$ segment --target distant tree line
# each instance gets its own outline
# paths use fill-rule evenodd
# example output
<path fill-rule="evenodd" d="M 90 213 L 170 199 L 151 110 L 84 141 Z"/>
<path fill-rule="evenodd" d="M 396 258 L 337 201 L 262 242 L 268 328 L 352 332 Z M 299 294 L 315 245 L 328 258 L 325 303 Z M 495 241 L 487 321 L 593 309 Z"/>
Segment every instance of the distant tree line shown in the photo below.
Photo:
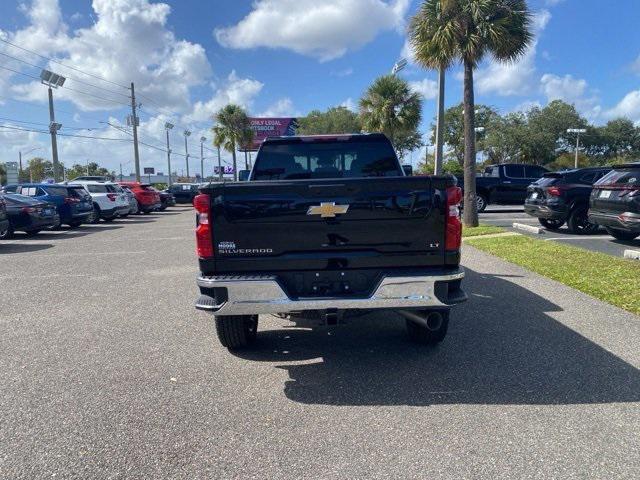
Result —
<path fill-rule="evenodd" d="M 575 158 L 576 134 L 566 133 L 569 128 L 586 129 L 586 133 L 580 135 L 579 167 L 594 166 L 626 162 L 640 157 L 640 129 L 631 120 L 624 118 L 613 119 L 601 126 L 594 125 L 578 113 L 574 106 L 557 99 L 544 107 L 533 107 L 528 110 L 500 115 L 495 108 L 485 105 L 476 105 L 475 119 L 479 130 L 476 134 L 477 149 L 484 161 L 480 165 L 511 162 L 543 165 L 553 170 L 574 167 Z M 458 105 L 445 110 L 444 121 L 444 141 L 446 145 L 444 171 L 451 173 L 461 173 L 464 160 L 464 139 L 462 105 Z M 429 158 L 419 167 L 426 172 L 432 172 L 433 159 Z M 435 132 L 430 139 L 435 142 Z"/>

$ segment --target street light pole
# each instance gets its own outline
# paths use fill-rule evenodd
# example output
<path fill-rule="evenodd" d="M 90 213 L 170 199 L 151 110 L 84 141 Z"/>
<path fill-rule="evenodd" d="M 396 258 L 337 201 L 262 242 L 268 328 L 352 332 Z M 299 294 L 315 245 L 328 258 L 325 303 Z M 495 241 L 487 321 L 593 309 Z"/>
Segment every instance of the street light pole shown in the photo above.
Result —
<path fill-rule="evenodd" d="M 222 183 L 223 179 L 223 171 L 221 161 L 221 150 L 219 145 L 217 148 L 218 165 L 219 173 L 219 179 Z"/>
<path fill-rule="evenodd" d="M 191 132 L 187 130 L 184 130 L 184 143 L 185 147 L 186 167 L 186 172 L 187 178 L 190 178 L 189 169 L 189 161 L 188 144 L 187 140 L 188 138 L 191 134 Z"/>
<path fill-rule="evenodd" d="M 578 168 L 579 154 L 579 150 L 580 134 L 582 134 L 586 133 L 586 129 L 577 129 L 573 128 L 571 129 L 567 129 L 567 133 L 576 133 L 577 137 L 576 139 L 575 158 L 575 163 L 574 165 L 576 169 Z"/>
<path fill-rule="evenodd" d="M 441 66 L 439 69 L 438 84 L 438 88 L 439 92 L 438 97 L 438 104 L 436 124 L 436 143 L 434 165 L 434 175 L 441 175 L 443 167 L 443 145 L 444 103 L 445 81 L 445 68 Z"/>
<path fill-rule="evenodd" d="M 169 136 L 169 130 L 173 129 L 174 125 L 168 122 L 165 123 L 166 137 L 167 151 L 168 173 L 168 186 L 170 187 L 172 184 L 172 180 L 171 159 L 171 152 Z"/>
<path fill-rule="evenodd" d="M 63 126 L 60 124 L 55 122 L 55 118 L 53 102 L 53 96 L 52 89 L 60 87 L 65 83 L 66 78 L 62 76 L 45 69 L 43 69 L 40 75 L 41 83 L 48 87 L 48 94 L 50 119 L 49 130 L 51 135 L 53 170 L 54 181 L 58 183 L 59 175 L 59 167 L 57 145 L 57 131 Z"/>
<path fill-rule="evenodd" d="M 203 146 L 205 141 L 206 143 L 206 137 L 201 137 L 200 142 L 200 149 L 201 169 L 201 178 L 203 182 L 205 177 L 204 174 L 204 161 Z"/>

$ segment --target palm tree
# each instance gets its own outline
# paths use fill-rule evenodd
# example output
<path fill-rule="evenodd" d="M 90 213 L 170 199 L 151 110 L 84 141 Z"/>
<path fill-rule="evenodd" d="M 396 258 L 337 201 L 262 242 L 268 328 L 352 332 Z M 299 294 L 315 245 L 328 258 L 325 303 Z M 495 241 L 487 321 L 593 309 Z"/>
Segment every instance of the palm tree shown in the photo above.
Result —
<path fill-rule="evenodd" d="M 443 10 L 446 14 L 447 25 L 444 29 L 453 39 L 458 57 L 464 66 L 464 84 L 463 91 L 465 153 L 464 164 L 464 225 L 469 226 L 478 226 L 475 184 L 476 172 L 474 83 L 473 73 L 478 64 L 488 55 L 501 62 L 513 62 L 524 54 L 532 41 L 531 24 L 532 19 L 525 0 L 441 0 Z"/>
<path fill-rule="evenodd" d="M 445 72 L 457 58 L 457 52 L 452 29 L 453 24 L 450 20 L 447 1 L 437 0 L 426 0 L 411 20 L 409 26 L 409 39 L 417 62 L 427 69 L 438 69 L 438 85 L 439 89 L 436 128 L 435 175 L 442 175 L 444 118 L 445 114 L 444 103 L 445 79 Z"/>
<path fill-rule="evenodd" d="M 360 116 L 362 124 L 364 130 L 384 133 L 389 138 L 400 158 L 406 152 L 422 146 L 421 136 L 417 130 L 421 119 L 422 97 L 417 93 L 412 91 L 407 82 L 393 75 L 385 75 L 376 79 L 373 84 L 369 87 L 360 101 Z"/>
<path fill-rule="evenodd" d="M 247 136 L 247 131 L 250 130 L 250 122 L 246 112 L 242 107 L 234 104 L 228 104 L 217 112 L 213 119 L 218 123 L 212 129 L 214 136 L 214 145 L 223 148 L 232 154 L 234 173 L 234 180 L 237 180 L 237 164 L 236 151 L 238 147 L 242 146 L 244 140 Z"/>

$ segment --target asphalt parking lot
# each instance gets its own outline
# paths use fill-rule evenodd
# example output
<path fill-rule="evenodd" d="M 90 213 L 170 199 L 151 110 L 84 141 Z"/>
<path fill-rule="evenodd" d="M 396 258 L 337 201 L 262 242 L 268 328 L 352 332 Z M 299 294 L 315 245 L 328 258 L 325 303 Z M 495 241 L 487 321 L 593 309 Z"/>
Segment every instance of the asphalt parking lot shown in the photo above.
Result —
<path fill-rule="evenodd" d="M 565 225 L 558 231 L 553 232 L 545 230 L 543 234 L 529 234 L 520 230 L 513 230 L 512 224 L 517 223 L 540 227 L 538 220 L 526 214 L 521 207 L 513 206 L 499 206 L 493 205 L 488 207 L 486 211 L 480 214 L 480 222 L 501 227 L 547 241 L 554 241 L 623 258 L 625 249 L 640 250 L 640 238 L 630 241 L 620 241 L 612 237 L 603 229 L 592 235 L 578 235 L 570 233 Z"/>
<path fill-rule="evenodd" d="M 0 243 L 0 478 L 424 478 L 638 478 L 640 415 L 640 318 L 466 246 L 464 256 L 470 300 L 454 312 L 448 340 L 432 351 L 407 342 L 402 320 L 391 313 L 359 318 L 344 326 L 328 330 L 309 321 L 293 323 L 274 317 L 261 317 L 256 349 L 233 355 L 218 345 L 210 316 L 193 308 L 196 292 L 192 210 L 183 206 L 158 214 Z"/>

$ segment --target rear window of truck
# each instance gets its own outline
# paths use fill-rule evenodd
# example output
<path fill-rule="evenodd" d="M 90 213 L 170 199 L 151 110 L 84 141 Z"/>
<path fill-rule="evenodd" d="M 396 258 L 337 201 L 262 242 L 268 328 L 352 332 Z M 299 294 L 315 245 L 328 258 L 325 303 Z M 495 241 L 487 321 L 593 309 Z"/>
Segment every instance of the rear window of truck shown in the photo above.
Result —
<path fill-rule="evenodd" d="M 374 141 L 370 142 L 326 141 L 319 142 L 269 143 L 263 144 L 258 155 L 251 180 L 273 180 L 331 178 L 404 176 L 392 146 L 388 142 Z"/>

